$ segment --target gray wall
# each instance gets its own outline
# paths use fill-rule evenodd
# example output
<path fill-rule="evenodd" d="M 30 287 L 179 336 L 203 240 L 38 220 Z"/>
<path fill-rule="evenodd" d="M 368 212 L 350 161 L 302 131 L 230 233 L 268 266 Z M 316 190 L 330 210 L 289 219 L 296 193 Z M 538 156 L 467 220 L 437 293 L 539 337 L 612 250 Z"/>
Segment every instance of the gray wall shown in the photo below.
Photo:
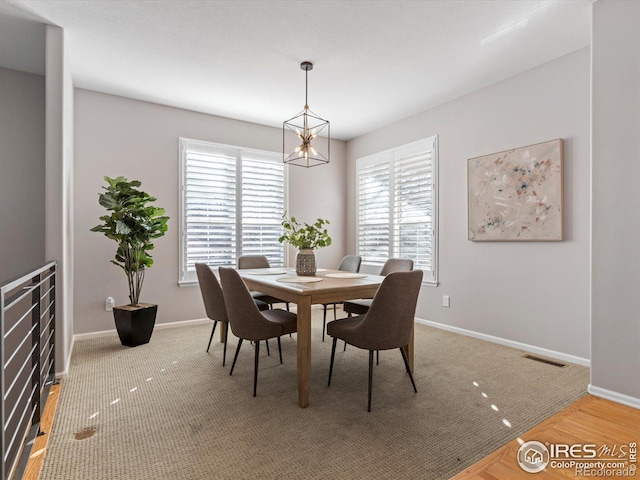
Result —
<path fill-rule="evenodd" d="M 282 131 L 278 129 L 90 91 L 77 89 L 75 97 L 75 251 L 75 334 L 114 329 L 112 313 L 104 311 L 104 298 L 112 295 L 118 304 L 128 303 L 126 279 L 122 271 L 109 262 L 115 252 L 115 243 L 98 234 L 89 231 L 105 211 L 96 202 L 105 176 L 124 176 L 141 180 L 145 190 L 158 198 L 157 204 L 165 208 L 170 219 L 168 234 L 155 242 L 154 265 L 147 274 L 141 297 L 142 301 L 159 304 L 157 323 L 173 322 L 206 317 L 198 286 L 179 288 L 178 283 L 178 227 L 179 177 L 178 138 L 183 137 L 279 152 L 282 147 Z M 345 219 L 343 200 L 346 194 L 345 171 L 345 143 L 338 140 L 331 144 L 332 159 L 329 165 L 309 169 L 290 167 L 289 212 L 302 220 L 309 222 L 320 216 L 330 218 L 333 246 L 318 251 L 319 266 L 335 266 L 344 253 Z"/>
<path fill-rule="evenodd" d="M 592 95 L 593 115 L 592 140 L 593 186 L 592 217 L 592 372 L 591 387 L 615 392 L 635 398 L 635 406 L 640 407 L 640 317 L 637 300 L 640 289 L 640 198 L 638 194 L 638 181 L 640 177 L 640 3 L 623 1 L 600 1 L 593 5 L 593 91 Z"/>
<path fill-rule="evenodd" d="M 0 284 L 45 264 L 45 81 L 44 76 L 0 67 L 0 203 L 2 207 L 0 211 Z"/>
<path fill-rule="evenodd" d="M 589 304 L 590 221 L 589 216 L 590 191 L 589 134 L 590 52 L 585 48 L 450 102 L 348 142 L 347 251 L 355 251 L 355 162 L 357 158 L 433 135 L 439 135 L 439 287 L 422 287 L 417 312 L 418 317 L 445 325 L 586 359 L 590 357 Z M 472 242 L 467 240 L 467 158 L 556 139 L 564 138 L 564 200 L 565 240 L 561 242 Z M 451 295 L 451 308 L 442 307 L 442 295 Z"/>

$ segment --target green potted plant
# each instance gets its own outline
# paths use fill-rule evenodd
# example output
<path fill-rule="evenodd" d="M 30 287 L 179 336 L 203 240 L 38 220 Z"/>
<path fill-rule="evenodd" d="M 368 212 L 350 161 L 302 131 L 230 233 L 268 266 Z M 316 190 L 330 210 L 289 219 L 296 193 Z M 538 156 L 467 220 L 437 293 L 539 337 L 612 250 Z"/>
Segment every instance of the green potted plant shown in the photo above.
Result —
<path fill-rule="evenodd" d="M 316 265 L 314 249 L 331 245 L 332 241 L 325 226 L 330 224 L 329 220 L 318 218 L 315 223 L 311 224 L 305 223 L 302 225 L 297 221 L 295 217 L 287 218 L 283 215 L 282 226 L 284 230 L 283 234 L 279 239 L 279 243 L 287 243 L 294 247 L 298 248 L 298 252 L 296 256 L 296 274 L 302 276 L 313 276 L 316 272 Z"/>
<path fill-rule="evenodd" d="M 141 182 L 136 180 L 129 181 L 124 177 L 111 178 L 104 176 L 107 186 L 101 187 L 106 191 L 99 194 L 99 204 L 111 213 L 100 217 L 102 223 L 92 228 L 92 232 L 100 232 L 117 243 L 115 259 L 110 261 L 124 270 L 127 278 L 130 304 L 113 308 L 115 323 L 122 345 L 131 347 L 148 343 L 153 331 L 158 305 L 141 303 L 139 301 L 146 270 L 153 265 L 153 259 L 149 253 L 154 247 L 152 240 L 163 236 L 167 230 L 168 217 L 164 216 L 165 210 L 149 204 L 157 199 L 139 189 Z"/>

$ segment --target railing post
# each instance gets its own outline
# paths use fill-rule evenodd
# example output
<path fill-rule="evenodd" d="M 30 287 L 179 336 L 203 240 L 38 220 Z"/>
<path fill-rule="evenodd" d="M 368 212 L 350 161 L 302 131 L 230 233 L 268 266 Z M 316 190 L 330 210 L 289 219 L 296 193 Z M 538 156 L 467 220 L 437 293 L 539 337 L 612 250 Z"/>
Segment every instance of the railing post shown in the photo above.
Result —
<path fill-rule="evenodd" d="M 56 288 L 57 268 L 57 264 L 53 264 L 50 270 L 53 274 L 50 281 L 51 289 L 50 297 L 52 304 L 51 311 L 53 315 L 53 320 L 51 323 L 51 330 L 53 333 L 51 339 L 53 347 L 51 354 L 53 361 L 50 368 L 51 368 L 52 375 L 55 375 L 56 369 L 56 364 L 55 360 L 56 356 L 56 326 L 57 322 L 56 307 L 57 309 L 56 300 Z"/>
<path fill-rule="evenodd" d="M 31 297 L 32 305 L 35 305 L 32 311 L 32 347 L 37 344 L 37 348 L 33 349 L 31 363 L 33 372 L 30 384 L 39 386 L 34 391 L 31 401 L 31 405 L 34 413 L 31 425 L 40 424 L 41 411 L 40 407 L 41 381 L 41 353 L 40 336 L 41 324 L 40 320 L 41 310 L 41 299 L 40 297 L 42 289 L 39 283 L 43 277 L 41 273 L 32 278 L 32 293 Z"/>
<path fill-rule="evenodd" d="M 0 453 L 2 456 L 0 459 L 0 478 L 3 480 L 6 478 L 5 449 L 7 448 L 5 435 L 6 431 L 5 424 L 6 420 L 5 389 L 5 295 L 3 290 L 0 293 L 0 405 L 1 403 L 0 412 L 0 447 Z"/>

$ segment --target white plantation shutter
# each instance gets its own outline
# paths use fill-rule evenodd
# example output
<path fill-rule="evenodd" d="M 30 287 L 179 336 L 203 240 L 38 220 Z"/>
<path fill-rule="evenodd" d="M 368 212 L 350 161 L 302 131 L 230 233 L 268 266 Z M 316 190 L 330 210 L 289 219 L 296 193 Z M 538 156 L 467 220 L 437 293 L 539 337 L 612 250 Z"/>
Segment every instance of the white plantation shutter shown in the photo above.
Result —
<path fill-rule="evenodd" d="M 195 262 L 201 262 L 218 265 L 234 265 L 236 256 L 236 156 L 233 152 L 199 148 L 186 151 L 186 178 L 185 193 L 186 227 L 186 261 L 188 270 L 195 271 Z"/>
<path fill-rule="evenodd" d="M 414 260 L 414 268 L 424 270 L 424 281 L 437 282 L 437 247 L 436 222 L 437 210 L 436 199 L 437 137 L 430 137 L 428 139 L 365 158 L 357 160 L 358 196 L 358 254 L 363 257 L 363 263 L 381 266 L 388 258 L 407 258 Z"/>
<path fill-rule="evenodd" d="M 242 164 L 242 225 L 241 246 L 242 254 L 261 254 L 267 256 L 271 266 L 284 266 L 284 247 L 278 240 L 282 233 L 281 221 L 285 210 L 284 179 L 284 165 L 280 160 L 279 154 L 276 161 L 255 155 L 245 155 Z"/>
<path fill-rule="evenodd" d="M 382 265 L 388 257 L 390 245 L 390 219 L 389 186 L 390 171 L 388 159 L 365 165 L 360 168 L 358 178 L 358 253 L 365 263 Z"/>
<path fill-rule="evenodd" d="M 432 155 L 433 150 L 432 145 L 421 145 L 396 151 L 393 155 L 394 186 L 393 215 L 394 219 L 393 226 L 393 257 L 410 258 L 414 260 L 414 269 L 420 269 L 426 272 L 434 272 L 433 236 L 435 227 L 433 220 L 433 205 L 434 195 Z"/>
<path fill-rule="evenodd" d="M 195 263 L 202 262 L 212 266 L 236 266 L 238 256 L 245 254 L 262 254 L 267 256 L 272 266 L 282 266 L 285 262 L 285 248 L 277 241 L 282 232 L 280 222 L 286 207 L 285 186 L 285 169 L 279 154 L 249 150 L 180 138 L 182 177 L 180 282 L 189 282 L 195 280 Z"/>

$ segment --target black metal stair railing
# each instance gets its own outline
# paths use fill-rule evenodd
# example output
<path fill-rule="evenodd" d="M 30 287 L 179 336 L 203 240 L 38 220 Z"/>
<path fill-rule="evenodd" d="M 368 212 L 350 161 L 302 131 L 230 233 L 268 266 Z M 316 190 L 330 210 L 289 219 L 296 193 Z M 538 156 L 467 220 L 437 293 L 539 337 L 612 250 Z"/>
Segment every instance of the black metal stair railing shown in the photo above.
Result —
<path fill-rule="evenodd" d="M 1 287 L 0 288 L 0 411 L 2 429 L 0 433 L 1 453 L 1 480 L 19 479 L 23 477 L 33 440 L 39 432 L 41 416 L 55 374 L 56 278 L 56 262 L 51 262 Z"/>

